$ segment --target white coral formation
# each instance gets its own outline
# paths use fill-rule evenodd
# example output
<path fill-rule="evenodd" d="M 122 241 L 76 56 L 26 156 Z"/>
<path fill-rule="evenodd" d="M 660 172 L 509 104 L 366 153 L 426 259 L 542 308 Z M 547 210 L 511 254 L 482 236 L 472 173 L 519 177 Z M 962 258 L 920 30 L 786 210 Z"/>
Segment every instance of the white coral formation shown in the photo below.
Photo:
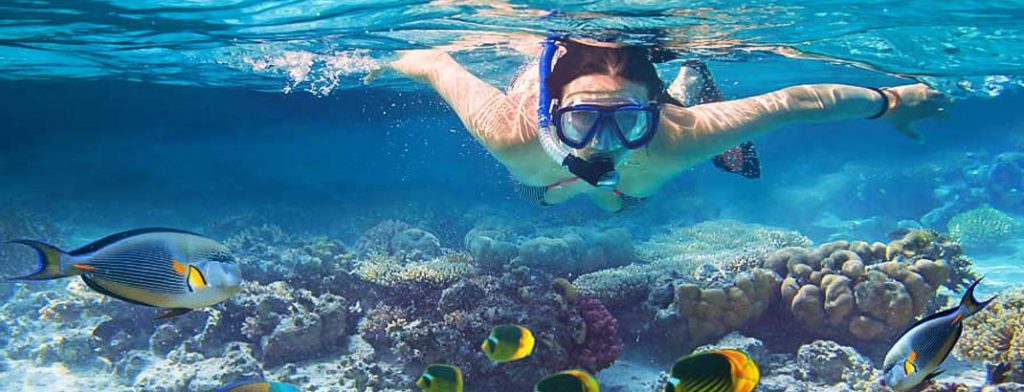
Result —
<path fill-rule="evenodd" d="M 981 249 L 1000 245 L 1004 241 L 1017 237 L 1024 232 L 1024 225 L 1012 216 L 989 206 L 984 206 L 955 215 L 949 221 L 947 225 L 950 235 L 957 239 L 968 249 Z"/>
<path fill-rule="evenodd" d="M 470 263 L 468 258 L 454 257 L 439 257 L 424 261 L 404 261 L 398 258 L 381 254 L 372 254 L 358 264 L 353 272 L 362 279 L 384 287 L 393 288 L 408 285 L 423 283 L 434 286 L 443 286 L 454 282 L 462 277 L 470 275 L 476 272 L 476 267 Z"/>
<path fill-rule="evenodd" d="M 811 241 L 806 237 L 794 231 L 731 220 L 718 220 L 699 223 L 691 226 L 673 228 L 662 234 L 657 235 L 637 246 L 638 258 L 658 264 L 679 263 L 697 264 L 706 262 L 713 263 L 720 263 L 733 260 L 742 255 L 762 256 L 780 248 L 791 246 L 802 247 L 811 245 Z"/>

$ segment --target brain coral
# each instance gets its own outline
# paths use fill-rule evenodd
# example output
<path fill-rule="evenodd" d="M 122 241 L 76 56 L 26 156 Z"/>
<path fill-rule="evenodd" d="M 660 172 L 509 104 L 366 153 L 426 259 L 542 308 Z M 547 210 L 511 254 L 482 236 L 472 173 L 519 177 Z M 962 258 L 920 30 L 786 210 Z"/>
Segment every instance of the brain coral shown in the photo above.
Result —
<path fill-rule="evenodd" d="M 780 293 L 796 320 L 807 329 L 823 336 L 864 340 L 876 340 L 886 338 L 900 331 L 925 309 L 939 286 L 948 281 L 952 271 L 945 261 L 926 258 L 926 254 L 890 261 L 885 260 L 887 245 L 880 243 L 836 241 L 824 244 L 814 249 L 790 247 L 778 251 L 764 259 L 764 266 L 783 276 Z"/>

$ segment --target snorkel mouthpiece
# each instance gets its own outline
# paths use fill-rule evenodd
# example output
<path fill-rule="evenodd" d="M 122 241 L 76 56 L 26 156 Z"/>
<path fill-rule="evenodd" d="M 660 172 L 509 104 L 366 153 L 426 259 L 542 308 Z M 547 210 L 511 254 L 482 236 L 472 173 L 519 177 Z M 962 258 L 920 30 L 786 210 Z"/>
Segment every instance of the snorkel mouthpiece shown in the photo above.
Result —
<path fill-rule="evenodd" d="M 573 154 L 572 150 L 558 141 L 551 123 L 551 99 L 547 84 L 548 78 L 551 72 L 551 67 L 557 48 L 557 41 L 561 39 L 558 35 L 551 35 L 545 39 L 539 67 L 538 121 L 538 134 L 539 140 L 545 152 L 551 159 L 574 175 L 592 185 L 603 189 L 614 190 L 618 186 L 619 176 L 615 169 L 613 160 L 607 158 L 596 158 L 588 161 Z"/>
<path fill-rule="evenodd" d="M 581 179 L 596 187 L 609 190 L 613 190 L 618 186 L 619 178 L 618 174 L 614 168 L 614 163 L 611 159 L 602 157 L 594 159 L 589 161 L 574 155 L 568 155 L 564 160 L 563 164 L 568 170 Z"/>

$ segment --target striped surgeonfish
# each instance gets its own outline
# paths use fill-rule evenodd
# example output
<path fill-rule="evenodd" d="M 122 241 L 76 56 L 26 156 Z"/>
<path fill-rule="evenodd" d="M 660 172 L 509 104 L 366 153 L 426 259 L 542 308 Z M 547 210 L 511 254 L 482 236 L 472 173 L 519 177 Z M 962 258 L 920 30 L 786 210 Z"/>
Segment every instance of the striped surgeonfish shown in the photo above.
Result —
<path fill-rule="evenodd" d="M 973 294 L 979 280 L 970 285 L 957 307 L 951 308 L 926 317 L 914 324 L 903 333 L 886 355 L 883 366 L 884 376 L 883 383 L 897 391 L 908 390 L 941 373 L 936 370 L 949 354 L 962 334 L 963 328 L 963 320 L 980 311 L 995 298 L 978 303 Z"/>
<path fill-rule="evenodd" d="M 192 310 L 216 304 L 239 292 L 242 279 L 239 267 L 228 248 L 217 242 L 194 233 L 174 229 L 146 228 L 114 234 L 72 251 L 66 252 L 52 245 L 34 240 L 16 240 L 11 242 L 32 247 L 39 256 L 39 269 L 34 273 L 10 280 L 33 281 L 79 276 L 94 291 L 132 303 L 167 309 L 158 319 L 173 317 Z"/>

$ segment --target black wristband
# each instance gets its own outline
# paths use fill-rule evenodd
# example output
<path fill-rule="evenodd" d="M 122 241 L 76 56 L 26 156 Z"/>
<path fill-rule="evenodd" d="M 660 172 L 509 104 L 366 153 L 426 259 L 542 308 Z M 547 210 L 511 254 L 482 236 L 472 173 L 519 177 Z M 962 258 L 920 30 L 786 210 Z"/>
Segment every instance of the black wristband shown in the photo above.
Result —
<path fill-rule="evenodd" d="M 866 88 L 876 92 L 882 96 L 883 100 L 883 105 L 881 110 L 876 114 L 866 118 L 866 119 L 871 120 L 877 119 L 881 117 L 886 114 L 889 110 L 890 105 L 890 101 L 888 95 L 884 93 L 884 91 L 880 89 L 872 87 L 866 87 Z"/>

